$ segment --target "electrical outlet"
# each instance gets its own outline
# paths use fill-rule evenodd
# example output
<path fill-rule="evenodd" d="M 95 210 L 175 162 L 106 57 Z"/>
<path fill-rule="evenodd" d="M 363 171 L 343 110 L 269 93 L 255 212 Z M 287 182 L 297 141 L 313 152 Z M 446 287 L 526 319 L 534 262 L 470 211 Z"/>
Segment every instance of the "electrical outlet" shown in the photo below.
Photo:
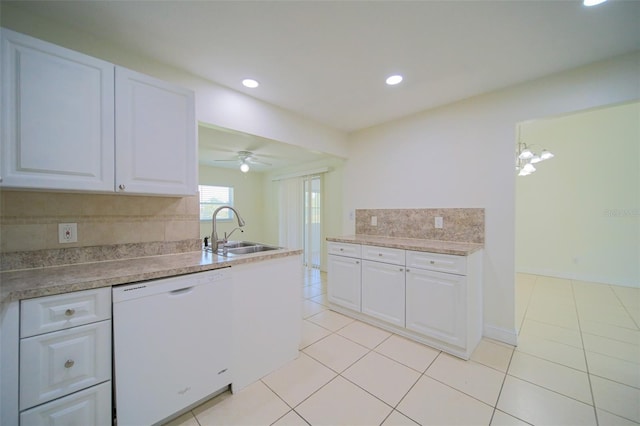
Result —
<path fill-rule="evenodd" d="M 371 216 L 371 226 L 377 226 L 377 216 Z"/>
<path fill-rule="evenodd" d="M 435 222 L 434 226 L 439 229 L 443 228 L 443 217 L 435 217 Z"/>
<path fill-rule="evenodd" d="M 77 223 L 59 223 L 58 226 L 59 239 L 59 243 L 73 243 L 78 241 L 77 228 Z"/>

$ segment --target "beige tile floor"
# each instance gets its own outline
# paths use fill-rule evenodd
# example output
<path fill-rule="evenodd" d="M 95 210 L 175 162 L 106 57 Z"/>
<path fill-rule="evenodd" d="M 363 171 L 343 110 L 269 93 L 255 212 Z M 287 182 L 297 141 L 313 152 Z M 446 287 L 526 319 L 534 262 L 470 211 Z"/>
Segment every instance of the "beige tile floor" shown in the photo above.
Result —
<path fill-rule="evenodd" d="M 482 341 L 468 362 L 331 311 L 326 308 L 326 276 L 315 271 L 307 271 L 304 286 L 301 353 L 297 359 L 235 394 L 224 393 L 171 422 L 170 426 L 247 425 L 504 425 L 640 425 L 640 290 L 599 284 L 522 274 L 518 274 L 516 312 L 520 340 L 517 348 L 487 339 Z"/>

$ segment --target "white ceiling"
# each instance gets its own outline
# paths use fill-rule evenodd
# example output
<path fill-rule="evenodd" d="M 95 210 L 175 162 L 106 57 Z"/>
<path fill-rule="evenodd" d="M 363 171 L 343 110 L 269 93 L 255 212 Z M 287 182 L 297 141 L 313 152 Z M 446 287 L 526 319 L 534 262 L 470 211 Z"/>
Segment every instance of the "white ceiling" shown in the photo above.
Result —
<path fill-rule="evenodd" d="M 317 122 L 348 132 L 364 128 L 417 112 L 606 58 L 640 49 L 640 0 L 616 0 L 591 8 L 582 7 L 581 0 L 373 1 L 149 1 L 27 1 L 5 2 L 94 35 L 102 39 L 302 115 Z M 392 73 L 402 73 L 405 79 L 402 84 L 392 87 L 384 85 L 385 78 Z M 240 81 L 248 76 L 262 83 L 258 89 L 245 89 Z M 249 149 L 250 143 L 232 150 Z"/>

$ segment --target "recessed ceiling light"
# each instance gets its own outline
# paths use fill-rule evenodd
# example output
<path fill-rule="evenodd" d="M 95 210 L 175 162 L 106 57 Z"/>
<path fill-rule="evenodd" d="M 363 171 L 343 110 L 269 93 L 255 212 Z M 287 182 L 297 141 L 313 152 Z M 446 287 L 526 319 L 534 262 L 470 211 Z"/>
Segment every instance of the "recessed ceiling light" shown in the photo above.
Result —
<path fill-rule="evenodd" d="M 396 85 L 403 81 L 403 77 L 400 75 L 391 75 L 393 76 L 389 76 L 386 80 L 386 84 L 391 85 Z"/>
<path fill-rule="evenodd" d="M 256 88 L 260 85 L 259 84 L 256 80 L 252 79 L 244 79 L 242 82 L 243 85 L 248 88 Z"/>
<path fill-rule="evenodd" d="M 583 5 L 588 7 L 598 5 L 607 1 L 608 0 L 583 0 Z"/>

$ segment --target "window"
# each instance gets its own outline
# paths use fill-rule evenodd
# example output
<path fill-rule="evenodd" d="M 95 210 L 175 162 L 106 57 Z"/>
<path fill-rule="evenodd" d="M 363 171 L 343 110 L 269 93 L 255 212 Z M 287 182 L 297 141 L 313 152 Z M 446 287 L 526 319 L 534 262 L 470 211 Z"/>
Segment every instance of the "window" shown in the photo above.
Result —
<path fill-rule="evenodd" d="M 203 185 L 199 185 L 200 203 L 200 220 L 211 220 L 214 211 L 219 207 L 225 205 L 233 206 L 233 187 Z M 218 213 L 217 220 L 221 221 L 233 219 L 233 212 L 229 209 L 225 209 Z"/>

